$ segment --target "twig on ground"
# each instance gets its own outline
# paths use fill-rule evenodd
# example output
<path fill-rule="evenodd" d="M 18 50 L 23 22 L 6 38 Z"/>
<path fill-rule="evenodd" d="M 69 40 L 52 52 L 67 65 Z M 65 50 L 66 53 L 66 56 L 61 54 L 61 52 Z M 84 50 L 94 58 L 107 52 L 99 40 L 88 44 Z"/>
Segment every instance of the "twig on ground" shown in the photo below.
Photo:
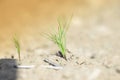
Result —
<path fill-rule="evenodd" d="M 23 65 L 19 66 L 16 65 L 15 67 L 17 68 L 24 69 L 30 69 L 36 67 L 34 65 L 28 66 L 21 66 Z"/>
<path fill-rule="evenodd" d="M 42 65 L 41 67 L 45 68 L 58 70 L 63 69 L 63 67 L 61 66 L 50 66 Z"/>
<path fill-rule="evenodd" d="M 43 65 L 42 67 L 46 68 L 60 70 L 58 69 L 63 69 L 63 67 L 47 59 L 44 59 L 44 61 L 50 65 L 52 66 L 47 66 Z"/>
<path fill-rule="evenodd" d="M 44 59 L 44 62 L 48 63 L 48 64 L 56 67 L 60 67 L 61 66 L 53 62 L 48 59 Z"/>

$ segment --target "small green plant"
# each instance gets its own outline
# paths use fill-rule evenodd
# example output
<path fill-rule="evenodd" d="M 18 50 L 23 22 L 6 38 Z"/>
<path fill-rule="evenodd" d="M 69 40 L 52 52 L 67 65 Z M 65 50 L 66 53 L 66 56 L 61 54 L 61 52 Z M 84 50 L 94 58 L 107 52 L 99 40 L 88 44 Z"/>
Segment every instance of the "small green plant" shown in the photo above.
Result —
<path fill-rule="evenodd" d="M 18 39 L 17 40 L 16 36 L 14 36 L 13 39 L 15 46 L 17 50 L 19 61 L 21 60 L 20 53 L 20 45 Z"/>
<path fill-rule="evenodd" d="M 66 21 L 66 20 L 62 18 L 58 18 L 58 30 L 53 32 L 54 33 L 51 33 L 47 34 L 49 40 L 50 40 L 56 44 L 60 50 L 59 53 L 60 53 L 62 57 L 66 59 L 66 34 L 68 30 L 70 23 L 71 19 L 68 21 Z"/>

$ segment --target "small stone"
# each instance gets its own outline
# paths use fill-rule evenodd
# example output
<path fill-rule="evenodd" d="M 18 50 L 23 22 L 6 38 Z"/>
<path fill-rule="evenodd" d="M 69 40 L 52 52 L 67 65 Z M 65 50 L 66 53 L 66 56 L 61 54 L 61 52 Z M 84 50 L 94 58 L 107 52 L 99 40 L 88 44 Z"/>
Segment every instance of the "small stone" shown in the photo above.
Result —
<path fill-rule="evenodd" d="M 12 54 L 11 58 L 14 59 L 14 56 Z"/>
<path fill-rule="evenodd" d="M 120 74 L 120 69 L 116 69 L 116 72 Z"/>
<path fill-rule="evenodd" d="M 93 55 L 89 58 L 94 59 L 95 59 L 95 56 Z"/>

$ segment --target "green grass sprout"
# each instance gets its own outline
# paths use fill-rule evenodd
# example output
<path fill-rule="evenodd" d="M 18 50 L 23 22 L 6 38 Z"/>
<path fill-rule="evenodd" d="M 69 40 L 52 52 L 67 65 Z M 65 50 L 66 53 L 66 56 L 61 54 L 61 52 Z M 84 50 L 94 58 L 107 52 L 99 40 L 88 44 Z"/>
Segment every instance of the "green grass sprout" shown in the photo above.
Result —
<path fill-rule="evenodd" d="M 20 45 L 18 39 L 17 40 L 16 36 L 14 36 L 13 39 L 15 46 L 18 54 L 19 62 L 21 60 L 20 49 Z"/>
<path fill-rule="evenodd" d="M 53 31 L 53 33 L 51 33 L 47 34 L 49 40 L 50 40 L 56 44 L 60 50 L 60 52 L 62 56 L 62 57 L 66 59 L 66 49 L 67 51 L 66 46 L 66 34 L 70 25 L 70 22 L 72 17 L 67 21 L 66 19 L 62 18 L 58 18 L 58 30 L 57 31 Z"/>

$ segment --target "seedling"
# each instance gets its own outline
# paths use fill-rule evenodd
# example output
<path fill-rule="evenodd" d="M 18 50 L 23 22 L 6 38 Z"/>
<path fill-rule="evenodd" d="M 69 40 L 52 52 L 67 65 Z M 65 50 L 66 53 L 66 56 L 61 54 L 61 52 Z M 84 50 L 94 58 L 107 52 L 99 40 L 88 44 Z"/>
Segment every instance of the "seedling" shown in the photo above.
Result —
<path fill-rule="evenodd" d="M 17 40 L 16 36 L 14 36 L 13 39 L 15 46 L 18 54 L 19 62 L 21 60 L 20 53 L 20 45 L 18 39 Z"/>
<path fill-rule="evenodd" d="M 54 33 L 51 33 L 47 34 L 49 40 L 50 40 L 56 44 L 60 50 L 59 52 L 61 55 L 61 57 L 65 58 L 67 61 L 66 56 L 66 34 L 68 30 L 72 16 L 69 21 L 67 21 L 62 18 L 58 18 L 58 30 L 53 32 Z"/>

